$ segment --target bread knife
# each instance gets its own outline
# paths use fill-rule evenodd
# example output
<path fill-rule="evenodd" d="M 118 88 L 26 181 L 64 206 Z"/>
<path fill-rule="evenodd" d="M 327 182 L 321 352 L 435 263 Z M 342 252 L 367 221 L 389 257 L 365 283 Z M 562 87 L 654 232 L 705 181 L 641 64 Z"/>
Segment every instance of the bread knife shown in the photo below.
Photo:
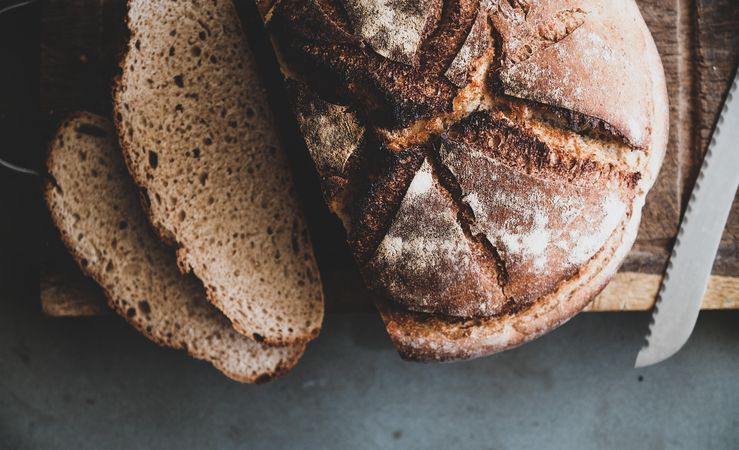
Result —
<path fill-rule="evenodd" d="M 696 322 L 711 273 L 713 264 L 739 183 L 739 93 L 737 87 L 739 76 L 737 72 L 724 104 L 694 187 L 673 248 L 657 299 L 645 345 L 641 349 L 636 359 L 635 368 L 644 367 L 658 363 L 677 353 L 689 339 Z"/>

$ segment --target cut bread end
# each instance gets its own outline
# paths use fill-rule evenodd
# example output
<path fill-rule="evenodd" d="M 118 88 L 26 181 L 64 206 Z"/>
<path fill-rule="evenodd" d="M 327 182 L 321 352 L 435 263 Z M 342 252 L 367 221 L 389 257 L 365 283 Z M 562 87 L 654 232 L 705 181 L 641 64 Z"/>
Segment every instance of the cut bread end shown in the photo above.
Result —
<path fill-rule="evenodd" d="M 204 289 L 194 277 L 181 274 L 176 265 L 174 252 L 157 239 L 151 231 L 139 202 L 137 189 L 126 171 L 112 126 L 107 120 L 89 113 L 78 113 L 63 121 L 51 143 L 47 163 L 50 180 L 45 184 L 44 195 L 53 221 L 59 230 L 63 241 L 83 271 L 101 286 L 111 307 L 147 338 L 163 346 L 187 350 L 192 356 L 209 362 L 230 378 L 244 383 L 262 383 L 283 375 L 295 365 L 305 350 L 305 344 L 282 347 L 267 346 L 237 333 L 226 318 L 206 301 Z"/>

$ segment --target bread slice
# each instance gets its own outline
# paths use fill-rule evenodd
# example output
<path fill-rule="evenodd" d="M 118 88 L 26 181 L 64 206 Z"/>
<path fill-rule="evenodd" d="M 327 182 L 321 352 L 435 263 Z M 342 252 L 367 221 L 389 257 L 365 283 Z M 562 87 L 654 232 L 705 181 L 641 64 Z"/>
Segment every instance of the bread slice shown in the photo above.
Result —
<path fill-rule="evenodd" d="M 111 307 L 150 340 L 169 347 L 186 350 L 194 357 L 208 361 L 229 377 L 240 382 L 256 383 L 268 381 L 292 368 L 303 353 L 304 345 L 273 347 L 258 343 L 236 332 L 225 317 L 207 301 L 202 287 L 194 277 L 179 273 L 173 252 L 161 243 L 151 231 L 139 202 L 137 190 L 126 171 L 112 126 L 106 119 L 87 113 L 77 113 L 62 123 L 50 146 L 47 169 L 52 179 L 45 184 L 45 198 L 54 222 L 60 231 L 64 242 L 84 272 L 102 286 Z"/>
<path fill-rule="evenodd" d="M 278 346 L 308 341 L 318 335 L 323 315 L 322 291 L 319 274 L 304 219 L 301 214 L 286 154 L 281 146 L 270 110 L 233 3 L 229 0 L 202 2 L 175 2 L 159 0 L 130 0 L 128 22 L 131 34 L 127 53 L 122 61 L 122 73 L 114 93 L 116 122 L 127 165 L 136 183 L 143 188 L 150 219 L 162 236 L 176 244 L 178 261 L 182 271 L 191 271 L 203 281 L 209 299 L 230 319 L 237 330 L 257 340 Z"/>

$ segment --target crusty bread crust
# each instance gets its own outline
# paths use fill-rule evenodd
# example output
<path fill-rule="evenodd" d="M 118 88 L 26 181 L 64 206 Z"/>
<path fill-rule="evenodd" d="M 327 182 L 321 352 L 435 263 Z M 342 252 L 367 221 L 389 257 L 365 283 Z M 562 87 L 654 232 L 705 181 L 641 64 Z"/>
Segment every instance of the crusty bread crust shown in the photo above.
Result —
<path fill-rule="evenodd" d="M 377 302 L 377 306 L 396 349 L 404 359 L 414 361 L 450 361 L 476 358 L 511 349 L 531 341 L 565 323 L 589 304 L 602 291 L 618 270 L 619 266 L 630 250 L 636 238 L 641 217 L 641 210 L 648 192 L 656 180 L 666 151 L 669 132 L 669 106 L 664 72 L 659 54 L 645 22 L 639 16 L 634 25 L 641 34 L 645 47 L 643 56 L 651 90 L 652 106 L 649 139 L 644 145 L 649 151 L 649 157 L 637 186 L 638 195 L 634 199 L 632 216 L 622 229 L 614 233 L 601 251 L 569 282 L 561 286 L 558 291 L 538 300 L 536 304 L 525 310 L 504 317 L 478 321 L 451 320 L 442 316 L 408 312 L 387 301 Z"/>
<path fill-rule="evenodd" d="M 376 42 L 374 32 L 384 38 L 396 23 L 383 23 L 391 17 L 404 14 L 403 2 L 386 3 L 382 17 L 374 10 L 375 0 L 281 0 L 267 18 L 284 73 L 301 80 L 321 98 L 353 111 L 372 137 L 361 150 L 363 162 L 375 169 L 342 173 L 341 187 L 332 186 L 332 209 L 350 217 L 349 243 L 368 282 L 386 298 L 378 305 L 395 344 L 407 358 L 447 360 L 480 356 L 524 343 L 561 324 L 585 307 L 615 272 L 633 242 L 645 197 L 655 180 L 665 152 L 668 122 L 666 86 L 658 52 L 634 1 L 579 0 L 505 1 L 444 0 L 441 15 L 427 38 L 409 39 L 401 53 L 388 52 L 388 41 Z M 428 162 L 443 197 L 452 199 L 451 205 L 439 200 L 439 195 L 417 195 L 409 186 L 418 182 L 420 164 L 396 163 L 419 152 Z M 484 273 L 497 278 L 505 298 L 488 299 L 469 278 Z M 311 140 L 312 154 L 331 152 L 332 142 Z M 430 9 L 415 13 L 415 29 L 433 13 Z M 299 121 L 308 122 L 305 109 L 297 102 Z M 443 219 L 456 213 L 458 225 Z M 396 160 L 381 155 L 396 151 Z M 367 31 L 365 24 L 381 24 Z"/>
<path fill-rule="evenodd" d="M 640 217 L 637 212 L 625 226 L 615 232 L 604 249 L 576 276 L 570 282 L 562 284 L 556 292 L 539 299 L 525 310 L 489 319 L 451 319 L 440 316 L 406 311 L 385 300 L 376 303 L 395 348 L 404 359 L 411 361 L 451 361 L 476 358 L 511 349 L 533 340 L 565 323 L 589 304 L 602 290 L 616 273 L 621 262 L 631 248 L 637 234 Z"/>
<path fill-rule="evenodd" d="M 44 197 L 51 216 L 65 245 L 83 272 L 101 286 L 110 307 L 148 339 L 162 346 L 186 350 L 192 357 L 207 361 L 231 379 L 244 383 L 263 383 L 281 376 L 294 367 L 306 348 L 304 344 L 287 347 L 274 347 L 255 342 L 235 332 L 226 318 L 205 301 L 205 291 L 191 276 L 181 275 L 175 266 L 175 259 L 170 250 L 151 236 L 143 212 L 138 209 L 134 184 L 126 172 L 115 133 L 109 121 L 93 114 L 81 112 L 72 115 L 61 123 L 50 144 L 47 160 L 47 169 L 50 177 L 44 184 Z M 141 298 L 133 298 L 141 287 Z"/>

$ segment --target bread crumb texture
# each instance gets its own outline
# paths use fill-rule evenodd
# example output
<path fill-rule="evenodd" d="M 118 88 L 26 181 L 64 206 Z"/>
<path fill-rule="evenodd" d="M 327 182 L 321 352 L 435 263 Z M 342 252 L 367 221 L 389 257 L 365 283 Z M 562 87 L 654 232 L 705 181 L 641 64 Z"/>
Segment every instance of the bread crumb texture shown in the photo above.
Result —
<path fill-rule="evenodd" d="M 180 268 L 194 273 L 204 284 L 209 298 L 231 320 L 236 329 L 255 340 L 277 345 L 305 342 L 318 336 L 323 315 L 321 282 L 304 219 L 301 214 L 285 150 L 281 146 L 267 100 L 233 3 L 228 0 L 203 1 L 133 0 L 129 2 L 130 40 L 115 93 L 116 122 L 128 168 L 147 198 L 149 217 L 160 234 L 176 241 Z"/>
<path fill-rule="evenodd" d="M 242 382 L 256 383 L 268 381 L 290 369 L 303 353 L 304 345 L 273 347 L 258 343 L 236 332 L 224 315 L 207 302 L 204 288 L 193 276 L 180 274 L 173 251 L 160 242 L 150 228 L 138 198 L 138 192 L 125 167 L 114 130 L 109 121 L 89 113 L 79 113 L 63 122 L 52 142 L 48 162 L 48 171 L 53 181 L 46 184 L 45 195 L 53 219 L 64 241 L 84 272 L 101 285 L 112 308 L 149 339 L 162 345 L 188 351 L 192 356 L 209 362 L 229 377 Z"/>

